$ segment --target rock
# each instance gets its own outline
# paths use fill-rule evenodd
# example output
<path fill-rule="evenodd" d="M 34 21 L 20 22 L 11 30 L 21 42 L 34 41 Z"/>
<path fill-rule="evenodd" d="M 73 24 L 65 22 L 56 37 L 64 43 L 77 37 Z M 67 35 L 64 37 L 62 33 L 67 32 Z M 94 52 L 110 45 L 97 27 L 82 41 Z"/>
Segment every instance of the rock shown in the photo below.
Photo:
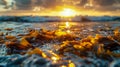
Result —
<path fill-rule="evenodd" d="M 35 32 L 31 32 L 30 35 L 31 36 L 36 38 L 40 35 L 38 31 L 33 31 Z"/>
<path fill-rule="evenodd" d="M 19 34 L 16 36 L 25 36 L 25 34 Z"/>
<path fill-rule="evenodd" d="M 25 38 L 21 38 L 20 44 L 19 48 L 20 47 L 24 49 L 28 48 L 32 46 Z"/>
<path fill-rule="evenodd" d="M 16 41 L 18 39 L 14 36 L 7 35 L 4 37 L 8 40 L 12 41 Z"/>
<path fill-rule="evenodd" d="M 117 50 L 120 49 L 120 45 L 114 41 L 106 37 L 103 37 L 101 38 L 97 41 L 101 44 L 104 44 L 104 49 L 107 50 L 107 49 L 111 51 Z"/>
<path fill-rule="evenodd" d="M 1 38 L 0 36 L 0 43 L 4 43 L 5 41 L 2 36 Z"/>
<path fill-rule="evenodd" d="M 42 34 L 49 35 L 55 35 L 55 31 L 51 31 L 47 30 L 49 31 L 46 30 L 42 30 Z"/>
<path fill-rule="evenodd" d="M 60 36 L 56 37 L 57 40 L 61 42 L 64 41 L 72 41 L 76 39 L 77 37 L 71 34 L 67 34 Z"/>
<path fill-rule="evenodd" d="M 14 29 L 12 28 L 6 28 L 3 30 L 11 31 Z"/>
<path fill-rule="evenodd" d="M 4 33 L 2 32 L 0 32 L 0 36 L 4 36 Z"/>
<path fill-rule="evenodd" d="M 20 42 L 18 41 L 11 41 L 5 42 L 7 48 L 13 49 L 17 49 L 22 50 L 31 48 L 32 46 L 26 39 L 22 38 Z"/>
<path fill-rule="evenodd" d="M 6 42 L 4 40 L 0 40 L 0 43 L 4 44 L 2 43 Z"/>
<path fill-rule="evenodd" d="M 5 44 L 7 48 L 11 48 L 16 47 L 20 45 L 18 42 L 14 42 L 8 41 L 10 42 L 5 42 Z"/>
<path fill-rule="evenodd" d="M 45 58 L 47 57 L 45 53 L 43 52 L 41 52 L 43 51 L 38 48 L 37 48 L 33 49 L 33 50 L 28 52 L 27 54 L 32 55 L 33 54 L 37 54 Z"/>
<path fill-rule="evenodd" d="M 22 38 L 26 39 L 29 43 L 33 43 L 36 42 L 35 39 L 35 37 L 29 36 L 23 36 Z"/>

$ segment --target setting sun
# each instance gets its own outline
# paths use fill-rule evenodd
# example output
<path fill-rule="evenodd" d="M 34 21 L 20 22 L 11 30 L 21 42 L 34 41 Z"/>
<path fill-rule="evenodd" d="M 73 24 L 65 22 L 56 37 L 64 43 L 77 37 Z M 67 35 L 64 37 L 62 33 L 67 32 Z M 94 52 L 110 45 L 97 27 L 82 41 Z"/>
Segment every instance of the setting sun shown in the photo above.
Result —
<path fill-rule="evenodd" d="M 68 8 L 64 8 L 64 10 L 60 12 L 60 16 L 68 17 L 71 16 L 75 16 L 77 14 L 75 10 Z"/>

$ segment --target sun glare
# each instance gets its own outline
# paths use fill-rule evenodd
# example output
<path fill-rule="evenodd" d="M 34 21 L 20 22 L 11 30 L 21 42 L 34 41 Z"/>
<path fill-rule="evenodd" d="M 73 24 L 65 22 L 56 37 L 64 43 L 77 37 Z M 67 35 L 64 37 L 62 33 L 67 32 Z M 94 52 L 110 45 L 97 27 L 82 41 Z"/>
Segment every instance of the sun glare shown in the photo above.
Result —
<path fill-rule="evenodd" d="M 69 8 L 65 8 L 64 10 L 60 12 L 60 16 L 68 17 L 73 16 L 77 15 L 76 14 L 76 11 L 72 9 Z"/>
<path fill-rule="evenodd" d="M 69 22 L 66 22 L 66 28 L 69 28 L 70 26 Z"/>

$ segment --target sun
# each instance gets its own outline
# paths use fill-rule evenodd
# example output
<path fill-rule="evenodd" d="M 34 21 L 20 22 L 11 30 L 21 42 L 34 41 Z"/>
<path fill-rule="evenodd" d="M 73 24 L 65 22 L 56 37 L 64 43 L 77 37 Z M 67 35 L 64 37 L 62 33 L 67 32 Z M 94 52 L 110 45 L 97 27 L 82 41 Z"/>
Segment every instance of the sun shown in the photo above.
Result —
<path fill-rule="evenodd" d="M 77 12 L 73 9 L 68 8 L 64 8 L 63 11 L 60 12 L 60 16 L 68 17 L 75 16 Z"/>

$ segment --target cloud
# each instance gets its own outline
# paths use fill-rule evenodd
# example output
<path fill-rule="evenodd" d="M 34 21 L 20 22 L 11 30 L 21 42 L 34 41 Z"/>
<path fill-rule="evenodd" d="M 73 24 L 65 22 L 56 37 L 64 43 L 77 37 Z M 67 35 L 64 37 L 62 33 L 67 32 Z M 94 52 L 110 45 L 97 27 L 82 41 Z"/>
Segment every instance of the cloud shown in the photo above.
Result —
<path fill-rule="evenodd" d="M 89 9 L 93 10 L 92 9 L 100 11 L 115 11 L 120 9 L 120 0 L 80 0 L 80 3 L 76 5 L 79 7 L 83 6 L 81 7 L 84 9 L 86 9 L 91 10 Z"/>
<path fill-rule="evenodd" d="M 7 5 L 7 4 L 6 0 L 0 0 L 0 5 Z"/>
<path fill-rule="evenodd" d="M 88 0 L 80 0 L 78 4 L 76 5 L 80 6 L 84 6 L 87 2 L 88 4 Z"/>
<path fill-rule="evenodd" d="M 15 5 L 17 10 L 30 10 L 37 6 L 38 7 L 49 8 L 53 8 L 57 6 L 61 3 L 61 0 L 13 0 L 15 1 Z"/>
<path fill-rule="evenodd" d="M 4 7 L 2 8 L 7 8 L 8 7 L 7 4 L 6 0 L 0 0 L 0 5 Z"/>
<path fill-rule="evenodd" d="M 115 11 L 120 9 L 120 4 L 119 6 L 120 2 L 119 0 L 96 0 L 98 1 L 94 0 L 93 3 L 95 5 L 97 5 L 93 7 L 94 9 L 104 11 Z"/>
<path fill-rule="evenodd" d="M 8 3 L 10 0 L 0 0 L 0 4 L 3 5 L 4 5 L 4 7 L 14 8 L 12 9 L 17 10 L 31 10 L 35 8 L 36 7 L 41 7 L 45 9 L 50 9 L 54 8 L 58 6 L 63 6 L 64 4 L 80 8 L 87 9 L 103 10 L 109 10 L 107 11 L 111 10 L 109 11 L 116 10 L 120 9 L 120 6 L 117 5 L 120 4 L 120 0 L 12 0 L 10 1 L 14 1 L 10 3 L 12 4 L 8 6 Z"/>
<path fill-rule="evenodd" d="M 0 0 L 0 9 L 3 9 L 7 11 L 8 9 L 12 11 L 17 11 L 21 10 L 25 11 L 29 10 L 28 11 L 34 10 L 32 11 L 36 10 L 34 11 L 39 11 L 43 9 L 46 9 L 46 11 L 50 9 L 56 9 L 57 6 L 60 6 L 58 7 L 62 6 L 62 8 L 65 4 L 66 7 L 72 6 L 74 9 L 74 7 L 78 9 L 79 11 L 79 9 L 85 11 L 91 11 L 93 10 L 97 12 L 97 11 L 106 12 L 104 11 L 109 12 L 116 12 L 120 11 L 120 0 Z"/>
<path fill-rule="evenodd" d="M 95 5 L 104 6 L 110 6 L 116 3 L 116 0 L 93 0 L 93 4 Z"/>
<path fill-rule="evenodd" d="M 0 0 L 0 5 L 1 9 L 5 9 L 3 10 L 7 9 L 5 10 L 10 9 L 13 7 L 13 0 Z"/>
<path fill-rule="evenodd" d="M 43 7 L 48 8 L 52 8 L 53 6 L 53 8 L 60 5 L 62 2 L 63 1 L 57 0 L 44 0 L 43 5 Z"/>
<path fill-rule="evenodd" d="M 31 0 L 14 0 L 15 2 L 15 6 L 16 8 L 14 9 L 24 10 L 28 10 L 32 8 L 32 4 L 31 6 L 32 2 Z"/>

